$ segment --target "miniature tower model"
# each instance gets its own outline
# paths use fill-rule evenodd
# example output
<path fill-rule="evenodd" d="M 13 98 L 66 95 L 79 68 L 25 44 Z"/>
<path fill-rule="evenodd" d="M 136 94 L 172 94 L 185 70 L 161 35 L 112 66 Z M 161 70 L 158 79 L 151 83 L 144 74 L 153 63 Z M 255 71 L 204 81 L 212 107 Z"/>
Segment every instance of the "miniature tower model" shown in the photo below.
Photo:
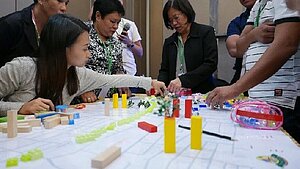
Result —
<path fill-rule="evenodd" d="M 105 116 L 109 116 L 110 114 L 110 99 L 109 98 L 105 98 Z"/>
<path fill-rule="evenodd" d="M 192 110 L 192 100 L 190 99 L 186 99 L 185 102 L 185 118 L 191 118 Z"/>
<path fill-rule="evenodd" d="M 7 112 L 7 134 L 8 138 L 13 138 L 17 136 L 17 110 L 11 110 Z"/>
<path fill-rule="evenodd" d="M 118 108 L 118 93 L 114 93 L 116 94 L 113 94 L 113 108 Z"/>
<path fill-rule="evenodd" d="M 127 108 L 127 94 L 122 94 L 122 108 Z"/>
<path fill-rule="evenodd" d="M 164 152 L 167 153 L 176 153 L 176 139 L 175 126 L 176 120 L 175 122 L 175 117 L 165 117 L 164 122 Z"/>
<path fill-rule="evenodd" d="M 178 98 L 173 98 L 173 117 L 179 117 L 180 103 L 180 99 Z"/>
<path fill-rule="evenodd" d="M 200 150 L 202 149 L 202 117 L 200 116 L 192 116 L 191 119 L 191 149 Z"/>

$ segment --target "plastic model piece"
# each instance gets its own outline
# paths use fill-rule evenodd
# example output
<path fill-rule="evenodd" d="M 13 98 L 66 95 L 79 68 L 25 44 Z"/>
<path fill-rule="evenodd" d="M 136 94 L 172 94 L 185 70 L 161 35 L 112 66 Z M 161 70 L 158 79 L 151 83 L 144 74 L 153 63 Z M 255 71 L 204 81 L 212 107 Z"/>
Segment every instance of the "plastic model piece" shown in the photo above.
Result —
<path fill-rule="evenodd" d="M 16 156 L 15 158 L 11 158 L 7 159 L 6 163 L 6 167 L 13 167 L 18 166 L 18 159 Z"/>
<path fill-rule="evenodd" d="M 149 132 L 150 133 L 158 132 L 157 131 L 157 126 L 151 124 L 144 121 L 140 122 L 138 122 L 138 127 L 144 130 Z"/>

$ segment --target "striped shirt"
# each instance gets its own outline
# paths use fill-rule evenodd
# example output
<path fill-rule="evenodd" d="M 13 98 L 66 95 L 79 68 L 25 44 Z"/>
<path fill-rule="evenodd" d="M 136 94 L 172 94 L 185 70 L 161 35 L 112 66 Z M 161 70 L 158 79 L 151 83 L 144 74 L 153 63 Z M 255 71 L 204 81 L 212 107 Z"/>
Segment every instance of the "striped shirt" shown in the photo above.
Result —
<path fill-rule="evenodd" d="M 299 78 L 300 55 L 299 48 L 298 52 L 293 56 L 272 76 L 263 82 L 254 87 L 249 90 L 249 97 L 255 99 L 262 100 L 284 107 L 292 109 L 294 108 L 297 95 L 299 95 L 299 86 L 300 76 Z M 248 25 L 259 25 L 267 21 L 271 21 L 275 23 L 275 25 L 285 22 L 299 22 L 299 12 L 290 10 L 286 7 L 285 0 L 261 0 L 256 2 L 251 11 L 249 18 L 247 22 Z M 246 72 L 250 70 L 256 63 L 264 53 L 271 44 L 264 44 L 260 42 L 255 42 L 250 45 L 247 51 L 244 56 L 245 58 L 245 64 Z"/>

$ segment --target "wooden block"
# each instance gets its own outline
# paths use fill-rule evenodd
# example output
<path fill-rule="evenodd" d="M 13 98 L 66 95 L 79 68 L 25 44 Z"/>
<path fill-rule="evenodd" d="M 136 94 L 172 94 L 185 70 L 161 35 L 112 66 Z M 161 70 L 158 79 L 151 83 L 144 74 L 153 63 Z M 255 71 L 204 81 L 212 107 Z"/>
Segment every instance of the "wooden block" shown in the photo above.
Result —
<path fill-rule="evenodd" d="M 113 161 L 118 157 L 121 155 L 121 148 L 116 146 L 111 146 L 103 152 L 95 157 L 96 158 L 93 158 L 91 163 L 92 167 L 93 168 L 97 168 L 102 169 L 106 167 Z"/>
<path fill-rule="evenodd" d="M 151 133 L 156 132 L 157 132 L 157 126 L 151 124 L 144 121 L 140 122 L 138 122 L 138 127 L 142 129 Z"/>
<path fill-rule="evenodd" d="M 19 125 L 21 126 L 17 126 L 17 132 L 20 133 L 28 133 L 32 131 L 32 127 L 29 125 Z M 2 130 L 3 133 L 7 133 L 7 127 L 3 127 Z"/>
<path fill-rule="evenodd" d="M 57 126 L 58 124 L 59 126 L 61 119 L 60 121 L 60 117 L 54 117 L 56 118 L 52 118 L 50 119 L 44 120 L 44 126 L 46 129 L 50 129 Z"/>
<path fill-rule="evenodd" d="M 179 117 L 180 109 L 180 99 L 178 98 L 174 98 L 173 101 L 173 117 L 177 117 L 178 118 Z"/>
<path fill-rule="evenodd" d="M 69 120 L 74 119 L 74 117 L 72 113 L 60 113 L 60 116 L 67 116 Z"/>
<path fill-rule="evenodd" d="M 113 94 L 113 108 L 118 108 L 118 93 L 114 93 L 116 94 Z"/>
<path fill-rule="evenodd" d="M 202 149 L 202 117 L 200 116 L 192 116 L 191 119 L 191 145 L 190 143 L 191 149 L 200 150 Z"/>
<path fill-rule="evenodd" d="M 105 100 L 105 116 L 109 116 L 110 114 L 110 100 L 111 99 L 107 98 Z"/>
<path fill-rule="evenodd" d="M 17 130 L 19 134 L 20 133 L 28 133 L 32 131 L 32 126 L 28 125 L 29 126 L 18 126 Z"/>
<path fill-rule="evenodd" d="M 21 123 L 27 123 L 32 127 L 37 127 L 41 126 L 41 119 L 29 119 L 25 120 L 20 120 L 19 119 L 18 124 Z"/>
<path fill-rule="evenodd" d="M 185 118 L 191 118 L 192 112 L 192 100 L 190 99 L 186 99 L 185 102 Z"/>
<path fill-rule="evenodd" d="M 8 138 L 13 138 L 17 136 L 17 110 L 11 110 L 7 112 L 7 134 Z"/>
<path fill-rule="evenodd" d="M 66 116 L 62 116 L 64 117 L 60 117 L 61 123 L 63 125 L 68 125 L 69 123 L 69 118 Z"/>
<path fill-rule="evenodd" d="M 176 122 L 174 117 L 165 117 L 164 122 L 164 152 L 167 153 L 176 153 L 176 130 L 175 126 Z"/>
<path fill-rule="evenodd" d="M 122 94 L 122 108 L 127 108 L 127 94 Z"/>
<path fill-rule="evenodd" d="M 58 114 L 56 114 L 51 116 L 45 117 L 44 116 L 43 121 L 45 121 L 58 118 L 59 117 L 61 116 Z"/>

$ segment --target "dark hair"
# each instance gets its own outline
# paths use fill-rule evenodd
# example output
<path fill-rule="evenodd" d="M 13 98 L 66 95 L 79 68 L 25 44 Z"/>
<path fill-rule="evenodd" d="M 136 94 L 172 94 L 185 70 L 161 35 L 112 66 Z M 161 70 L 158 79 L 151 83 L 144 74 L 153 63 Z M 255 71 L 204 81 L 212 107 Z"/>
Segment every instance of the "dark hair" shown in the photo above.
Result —
<path fill-rule="evenodd" d="M 34 0 L 34 4 L 36 4 L 38 1 L 39 0 Z"/>
<path fill-rule="evenodd" d="M 188 0 L 168 0 L 164 6 L 163 13 L 163 17 L 165 26 L 169 29 L 173 29 L 171 25 L 170 24 L 168 16 L 168 11 L 171 9 L 169 8 L 173 8 L 180 11 L 187 16 L 188 23 L 190 23 L 194 22 L 195 18 L 195 12 L 193 8 L 189 2 Z"/>
<path fill-rule="evenodd" d="M 67 80 L 67 90 L 69 95 L 72 95 L 76 93 L 79 87 L 79 83 L 75 66 L 68 67 L 66 55 L 66 47 L 70 47 L 83 32 L 88 31 L 88 27 L 80 20 L 71 16 L 63 14 L 57 14 L 52 16 L 51 16 L 41 32 L 40 43 L 37 53 L 38 58 L 36 64 L 37 64 L 36 81 L 36 97 L 39 97 L 49 99 L 55 104 L 62 104 L 62 92 Z"/>
<path fill-rule="evenodd" d="M 125 15 L 125 11 L 123 6 L 119 0 L 96 0 L 94 3 L 93 7 L 93 11 L 92 16 L 91 18 L 94 23 L 96 19 L 96 12 L 99 11 L 101 15 L 102 20 L 105 16 L 114 12 L 118 12 L 121 16 L 123 16 Z"/>

